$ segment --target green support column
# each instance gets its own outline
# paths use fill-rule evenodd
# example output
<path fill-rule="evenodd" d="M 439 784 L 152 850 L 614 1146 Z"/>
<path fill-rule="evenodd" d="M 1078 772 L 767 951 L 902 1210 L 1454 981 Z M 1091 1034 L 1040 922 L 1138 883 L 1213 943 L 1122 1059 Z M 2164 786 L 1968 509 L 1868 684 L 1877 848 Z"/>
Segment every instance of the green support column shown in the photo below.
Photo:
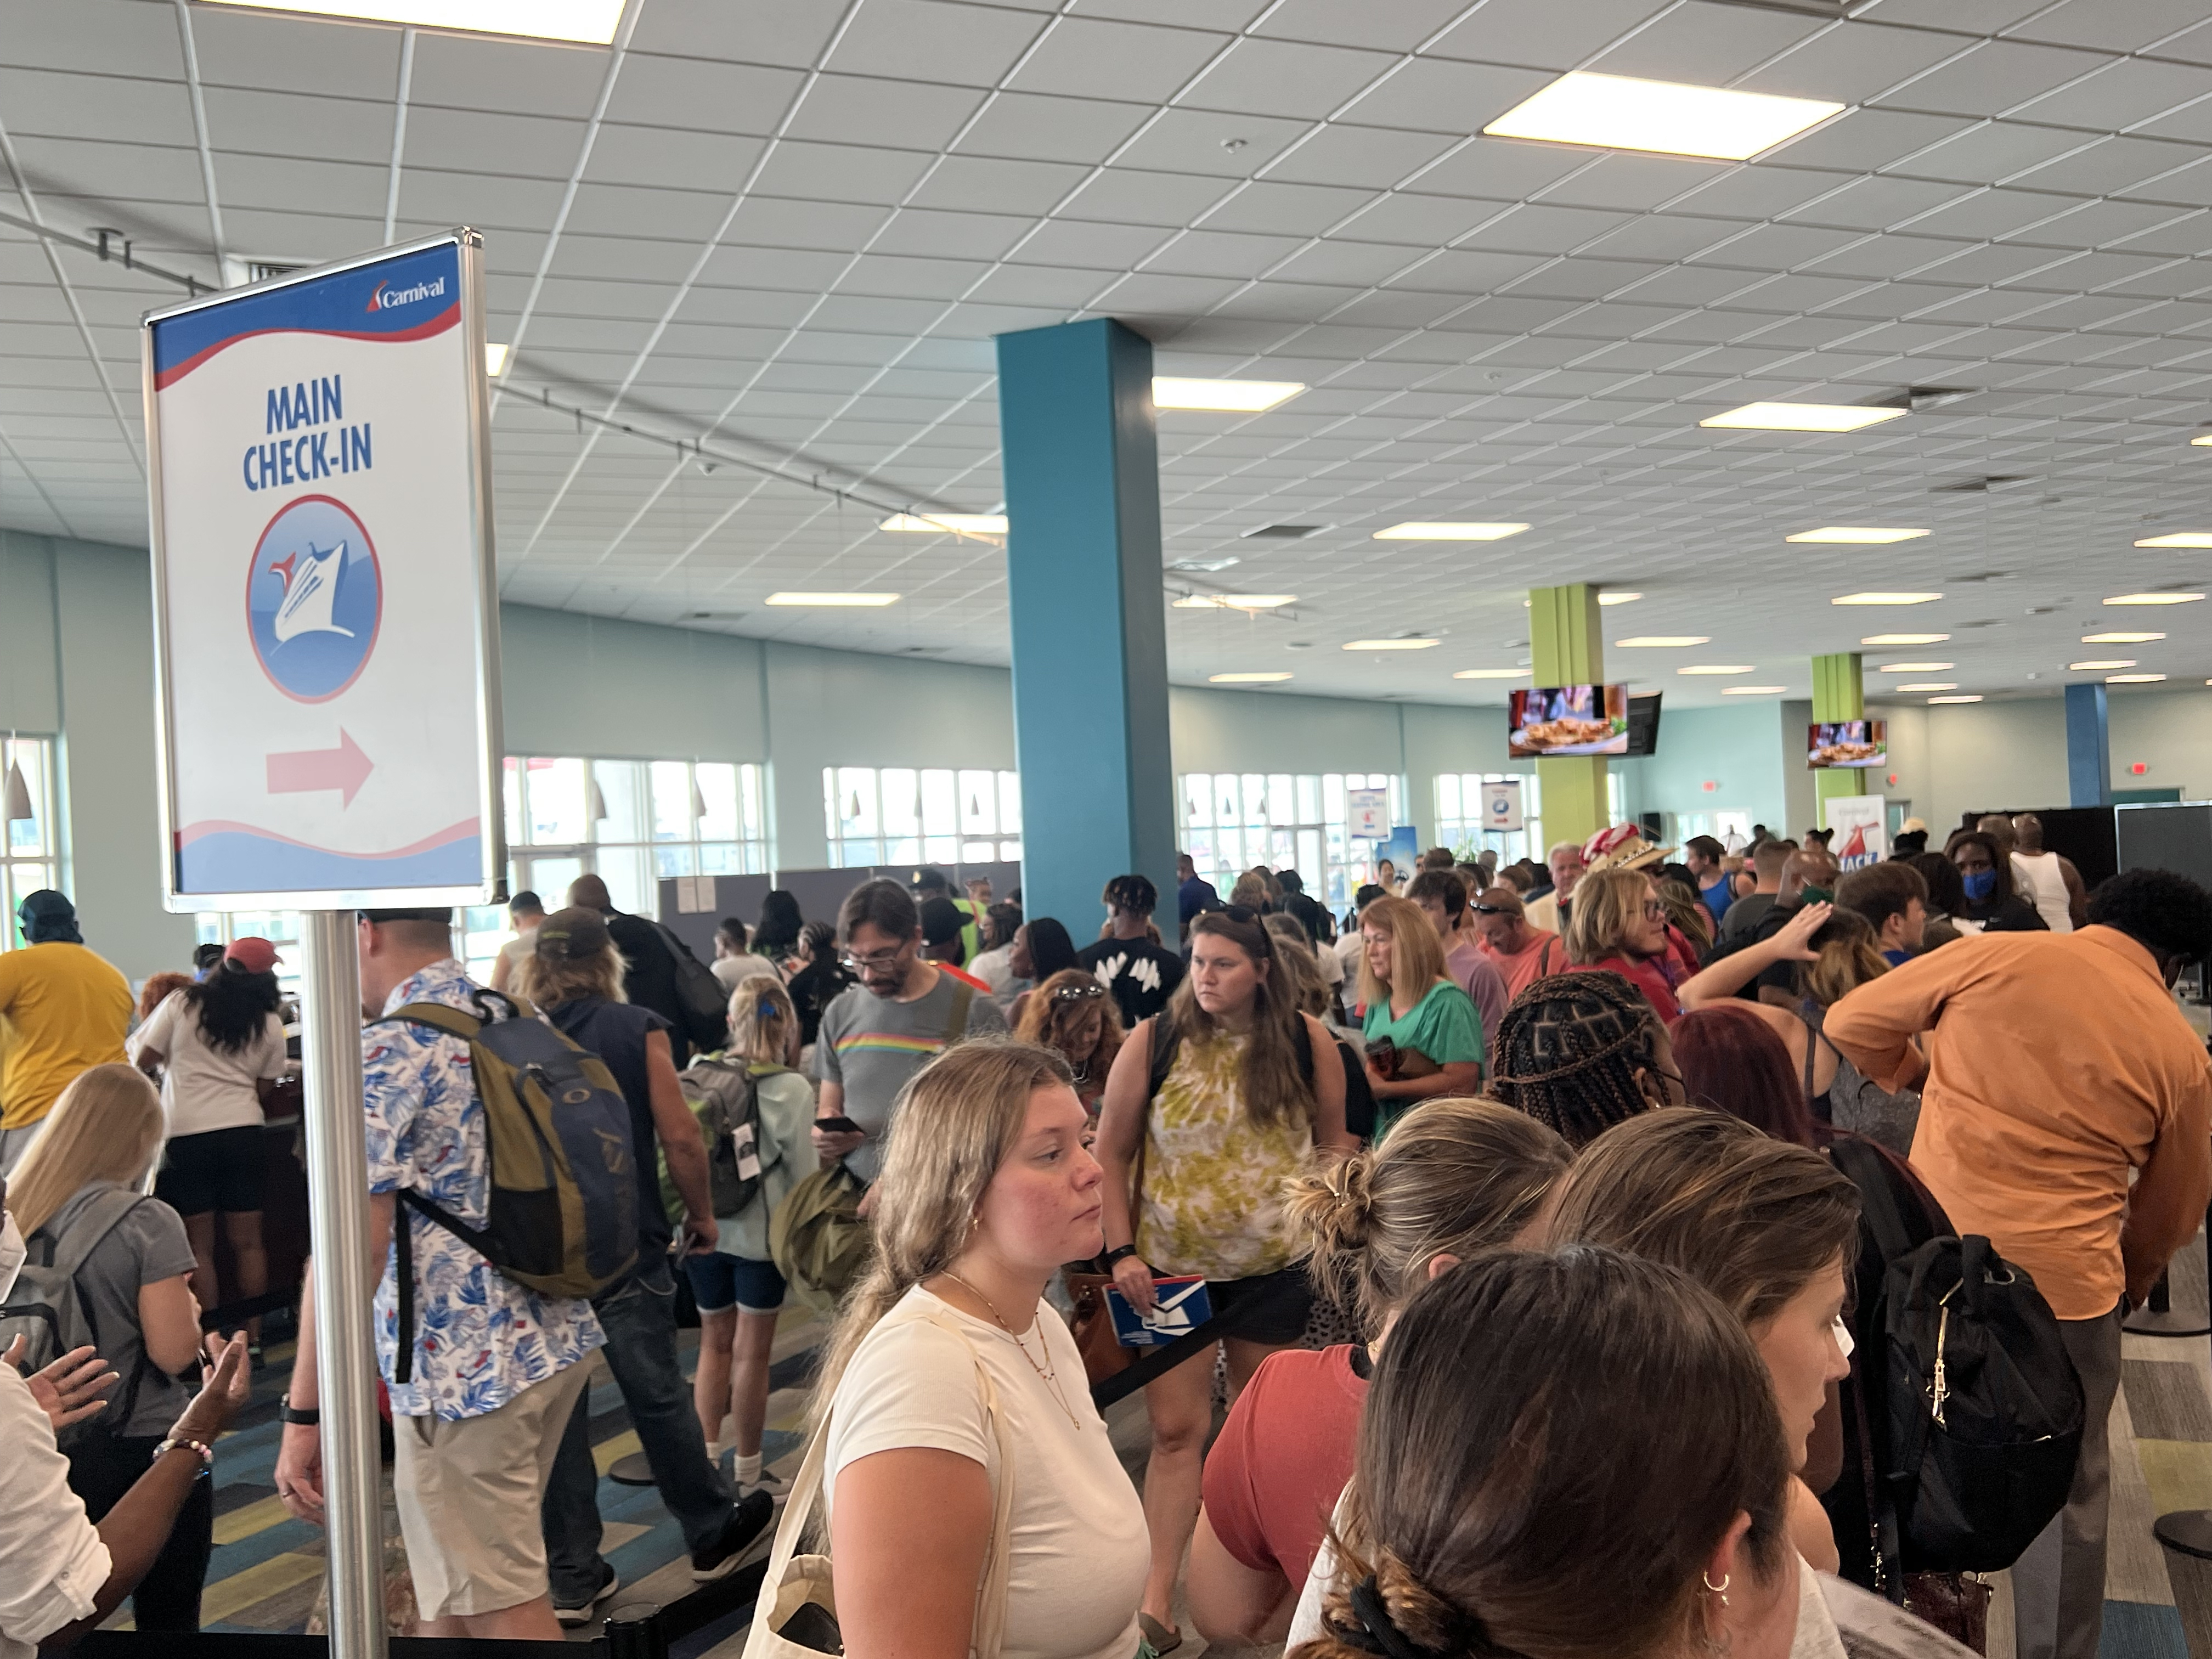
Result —
<path fill-rule="evenodd" d="M 1584 583 L 1531 589 L 1528 594 L 1534 684 L 1540 687 L 1604 683 L 1601 613 L 1596 589 Z M 1541 757 L 1536 763 L 1541 797 L 1543 833 L 1547 843 L 1570 840 L 1583 842 L 1608 823 L 1607 763 L 1602 757 Z"/>
<path fill-rule="evenodd" d="M 1819 722 L 1855 720 L 1865 718 L 1862 654 L 1857 653 L 1839 653 L 1813 657 L 1813 718 Z M 1854 769 L 1822 769 L 1814 773 L 1814 794 L 1820 827 L 1826 828 L 1826 803 L 1829 799 L 1867 793 L 1864 770 Z"/>

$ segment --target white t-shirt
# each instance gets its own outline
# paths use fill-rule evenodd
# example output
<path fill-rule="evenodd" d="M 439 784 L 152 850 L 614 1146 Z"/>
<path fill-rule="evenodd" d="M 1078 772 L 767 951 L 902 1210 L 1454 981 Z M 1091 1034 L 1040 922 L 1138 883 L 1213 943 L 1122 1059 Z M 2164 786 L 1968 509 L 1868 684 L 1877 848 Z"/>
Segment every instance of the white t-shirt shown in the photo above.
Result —
<path fill-rule="evenodd" d="M 2049 852 L 2030 854 L 2014 851 L 2010 857 L 2019 895 L 2032 902 L 2051 931 L 2060 933 L 2073 932 L 2070 902 L 2057 854 Z"/>
<path fill-rule="evenodd" d="M 517 936 L 503 944 L 499 950 L 499 960 L 505 963 L 507 974 L 511 975 L 519 971 L 524 960 L 534 953 L 538 929 L 534 927 L 519 932 Z"/>
<path fill-rule="evenodd" d="M 994 996 L 1002 995 L 1012 988 L 1017 981 L 1011 966 L 1011 945 L 983 951 L 967 965 L 969 972 L 985 981 Z"/>
<path fill-rule="evenodd" d="M 170 1139 L 228 1128 L 261 1126 L 265 1117 L 254 1085 L 258 1079 L 273 1079 L 284 1073 L 287 1059 L 282 1022 L 275 1013 L 267 1014 L 262 1035 L 234 1052 L 215 1048 L 206 1041 L 198 1014 L 181 992 L 172 994 L 131 1036 L 128 1047 L 133 1059 L 148 1048 L 167 1057 L 161 1092 Z"/>
<path fill-rule="evenodd" d="M 0 1446 L 7 1447 L 9 1474 L 0 1483 L 0 1659 L 34 1659 L 39 1642 L 89 1613 L 112 1568 L 109 1552 L 87 1516 L 83 1501 L 68 1486 L 69 1460 L 58 1449 L 49 1421 L 12 1365 L 0 1368 Z"/>
<path fill-rule="evenodd" d="M 847 1466 L 874 1453 L 911 1447 L 951 1450 L 985 1465 L 994 1483 L 1001 1477 L 995 1436 L 979 1395 L 975 1366 L 979 1357 L 994 1383 L 1015 1463 L 1011 1571 L 1002 1659 L 1131 1659 L 1140 1638 L 1136 1618 L 1151 1556 L 1142 1504 L 1090 1399 L 1081 1357 L 1062 1318 L 1042 1300 L 1022 1340 L 1056 1375 L 1058 1395 L 1049 1389 L 1007 1334 L 915 1287 L 865 1337 L 834 1395 L 823 1497 L 825 1516 L 831 1512 L 837 1476 Z"/>
<path fill-rule="evenodd" d="M 711 964 L 711 970 L 726 993 L 733 993 L 744 980 L 754 975 L 765 975 L 782 983 L 783 976 L 769 959 L 749 952 L 738 956 L 717 957 Z"/>

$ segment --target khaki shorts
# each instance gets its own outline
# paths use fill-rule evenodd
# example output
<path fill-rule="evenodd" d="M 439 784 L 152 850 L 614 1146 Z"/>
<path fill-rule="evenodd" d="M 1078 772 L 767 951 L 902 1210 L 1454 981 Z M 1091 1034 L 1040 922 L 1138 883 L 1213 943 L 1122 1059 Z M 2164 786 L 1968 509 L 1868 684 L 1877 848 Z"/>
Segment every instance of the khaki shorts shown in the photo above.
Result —
<path fill-rule="evenodd" d="M 550 1591 L 540 1511 L 550 1472 L 567 1426 L 593 1368 L 587 1358 L 530 1387 L 490 1413 L 458 1420 L 404 1416 L 395 1418 L 394 1496 L 420 1614 L 424 1619 L 492 1613 L 533 1601 Z"/>

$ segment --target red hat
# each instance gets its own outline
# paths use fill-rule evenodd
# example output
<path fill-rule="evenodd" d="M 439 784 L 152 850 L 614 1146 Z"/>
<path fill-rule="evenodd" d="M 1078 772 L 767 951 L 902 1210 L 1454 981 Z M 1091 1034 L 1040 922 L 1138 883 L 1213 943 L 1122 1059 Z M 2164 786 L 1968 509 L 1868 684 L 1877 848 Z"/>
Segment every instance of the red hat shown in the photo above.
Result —
<path fill-rule="evenodd" d="M 276 947 L 270 939 L 259 936 L 245 936 L 233 941 L 223 954 L 226 963 L 235 963 L 242 971 L 261 975 L 271 971 L 279 959 Z"/>

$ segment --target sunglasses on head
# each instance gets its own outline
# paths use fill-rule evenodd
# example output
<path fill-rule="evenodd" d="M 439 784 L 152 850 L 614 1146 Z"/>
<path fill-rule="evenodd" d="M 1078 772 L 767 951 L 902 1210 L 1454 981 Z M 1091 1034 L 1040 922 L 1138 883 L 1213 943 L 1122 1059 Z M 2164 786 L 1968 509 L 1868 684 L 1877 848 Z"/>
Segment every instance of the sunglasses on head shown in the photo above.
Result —
<path fill-rule="evenodd" d="M 1481 915 L 1510 914 L 1505 906 L 1490 905 L 1476 902 L 1469 907 L 1473 913 Z"/>
<path fill-rule="evenodd" d="M 1054 1001 L 1072 1001 L 1088 1000 L 1105 996 L 1105 988 L 1094 980 L 1080 984 L 1064 985 L 1054 988 L 1050 994 Z"/>

